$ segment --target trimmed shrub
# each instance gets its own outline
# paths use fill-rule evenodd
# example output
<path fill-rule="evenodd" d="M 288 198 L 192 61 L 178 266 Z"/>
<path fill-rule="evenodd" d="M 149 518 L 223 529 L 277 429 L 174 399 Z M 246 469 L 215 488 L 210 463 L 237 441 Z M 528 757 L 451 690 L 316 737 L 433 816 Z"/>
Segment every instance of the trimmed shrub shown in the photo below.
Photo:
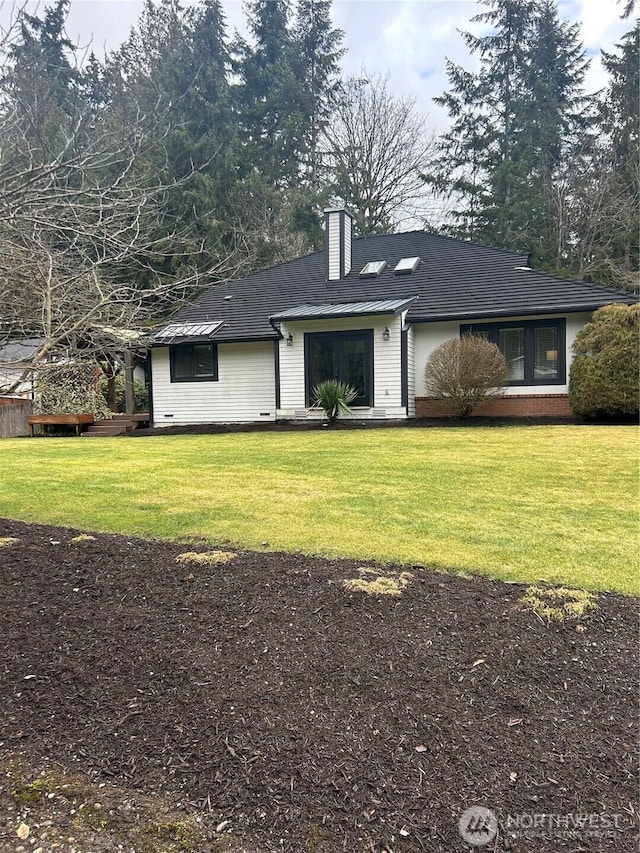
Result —
<path fill-rule="evenodd" d="M 425 373 L 426 386 L 430 396 L 444 401 L 454 415 L 461 417 L 468 417 L 474 409 L 490 398 L 503 395 L 508 381 L 507 369 L 505 359 L 497 346 L 481 336 L 469 334 L 445 342 L 432 352 L 427 362 Z"/>
<path fill-rule="evenodd" d="M 578 334 L 573 345 L 574 358 L 570 368 L 569 401 L 575 414 L 582 417 L 619 416 L 637 415 L 640 410 L 640 377 L 639 368 L 640 346 L 640 304 L 630 306 L 615 304 L 600 308 L 594 314 L 592 320 Z"/>
<path fill-rule="evenodd" d="M 327 380 L 318 384 L 312 389 L 313 399 L 312 406 L 323 410 L 330 424 L 335 423 L 339 415 L 352 415 L 349 405 L 357 397 L 357 390 L 345 383 L 335 380 Z"/>

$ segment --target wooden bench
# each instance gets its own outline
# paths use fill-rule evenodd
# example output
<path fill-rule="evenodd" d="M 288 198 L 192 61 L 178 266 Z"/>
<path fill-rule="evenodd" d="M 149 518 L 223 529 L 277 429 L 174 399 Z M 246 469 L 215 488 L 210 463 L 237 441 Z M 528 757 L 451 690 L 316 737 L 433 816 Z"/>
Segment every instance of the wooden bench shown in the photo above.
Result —
<path fill-rule="evenodd" d="M 27 423 L 29 426 L 31 436 L 35 436 L 35 427 L 40 426 L 46 431 L 46 426 L 69 425 L 74 426 L 76 435 L 79 436 L 81 431 L 81 427 L 94 423 L 94 416 L 90 414 L 41 414 L 27 416 Z"/>

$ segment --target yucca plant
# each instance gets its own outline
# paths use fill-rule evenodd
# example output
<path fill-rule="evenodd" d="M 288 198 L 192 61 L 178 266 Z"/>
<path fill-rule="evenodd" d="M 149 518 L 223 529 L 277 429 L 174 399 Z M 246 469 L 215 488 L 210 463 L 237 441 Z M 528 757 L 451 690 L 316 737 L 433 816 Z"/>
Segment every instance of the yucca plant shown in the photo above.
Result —
<path fill-rule="evenodd" d="M 357 396 L 357 390 L 345 383 L 331 378 L 320 383 L 312 388 L 313 399 L 312 406 L 323 410 L 330 424 L 334 424 L 339 415 L 351 415 L 352 411 L 349 406 Z"/>

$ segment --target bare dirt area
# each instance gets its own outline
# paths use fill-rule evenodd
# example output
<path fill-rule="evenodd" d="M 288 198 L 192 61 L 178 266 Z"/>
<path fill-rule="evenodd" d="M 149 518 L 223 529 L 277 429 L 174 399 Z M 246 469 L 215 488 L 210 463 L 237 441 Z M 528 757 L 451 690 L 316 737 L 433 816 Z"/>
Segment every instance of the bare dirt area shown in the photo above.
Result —
<path fill-rule="evenodd" d="M 591 601 L 527 592 L 524 586 L 438 573 L 425 568 L 373 565 L 274 553 L 212 552 L 204 545 L 164 543 L 0 520 L 0 621 L 3 645 L 0 663 L 0 851 L 99 853 L 328 851 L 407 853 L 415 851 L 631 851 L 637 849 L 637 601 L 601 593 Z M 189 551 L 210 556 L 177 558 Z"/>

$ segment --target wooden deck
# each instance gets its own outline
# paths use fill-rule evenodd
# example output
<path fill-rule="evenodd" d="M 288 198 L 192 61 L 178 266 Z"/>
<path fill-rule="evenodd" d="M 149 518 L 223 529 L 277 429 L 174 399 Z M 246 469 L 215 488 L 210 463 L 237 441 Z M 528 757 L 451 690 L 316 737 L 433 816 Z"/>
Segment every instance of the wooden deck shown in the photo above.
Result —
<path fill-rule="evenodd" d="M 29 426 L 31 436 L 36 435 L 36 427 L 40 427 L 45 433 L 48 426 L 69 425 L 74 426 L 76 435 L 80 435 L 82 427 L 90 425 L 94 422 L 94 417 L 90 414 L 42 414 L 27 416 L 27 423 Z"/>

